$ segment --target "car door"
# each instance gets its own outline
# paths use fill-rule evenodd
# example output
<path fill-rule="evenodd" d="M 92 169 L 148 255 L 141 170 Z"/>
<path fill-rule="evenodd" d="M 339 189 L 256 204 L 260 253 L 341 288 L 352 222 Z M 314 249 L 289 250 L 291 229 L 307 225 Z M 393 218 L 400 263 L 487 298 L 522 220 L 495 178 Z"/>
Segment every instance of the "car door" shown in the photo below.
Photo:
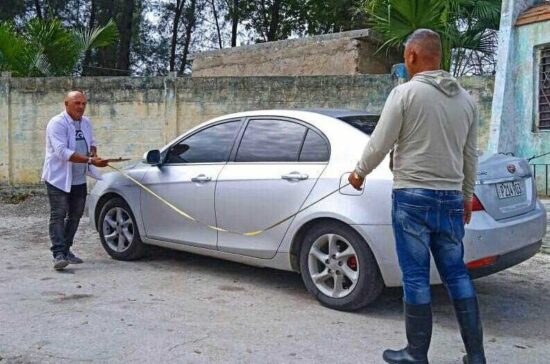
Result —
<path fill-rule="evenodd" d="M 327 140 L 317 131 L 300 122 L 292 120 L 262 117 L 249 119 L 233 159 L 223 169 L 218 178 L 216 190 L 216 210 L 217 220 L 220 227 L 241 232 L 248 232 L 263 229 L 284 218 L 295 213 L 300 209 L 328 162 L 329 156 L 329 145 Z M 245 236 L 228 233 L 220 233 L 218 239 L 218 249 L 222 251 L 261 258 L 271 258 L 275 255 L 287 229 L 292 221 L 291 219 L 276 227 L 257 236 Z"/>
<path fill-rule="evenodd" d="M 158 199 L 144 190 L 141 195 L 141 207 L 146 236 L 154 239 L 216 249 L 217 237 L 217 232 L 201 224 L 216 225 L 214 205 L 214 195 L 216 178 L 227 161 L 242 123 L 241 120 L 231 120 L 210 125 L 175 143 L 164 152 L 164 163 L 160 166 L 150 168 L 142 182 L 154 192 L 178 208 L 197 219 L 200 223 L 194 222 L 185 218 L 171 209 Z"/>

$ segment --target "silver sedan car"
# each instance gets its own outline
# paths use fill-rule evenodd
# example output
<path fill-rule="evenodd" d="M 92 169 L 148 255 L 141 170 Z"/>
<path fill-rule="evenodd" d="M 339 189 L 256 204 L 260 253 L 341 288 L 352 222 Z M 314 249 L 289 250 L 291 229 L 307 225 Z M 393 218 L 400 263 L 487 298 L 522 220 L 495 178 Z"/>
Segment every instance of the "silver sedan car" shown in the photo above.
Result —
<path fill-rule="evenodd" d="M 155 245 L 258 266 L 299 272 L 307 288 L 323 305 L 340 310 L 356 310 L 374 301 L 384 286 L 400 286 L 401 282 L 391 223 L 392 174 L 389 157 L 367 177 L 362 191 L 357 191 L 347 184 L 347 179 L 376 125 L 379 116 L 359 111 L 322 110 L 271 110 L 246 112 L 217 117 L 190 130 L 160 149 L 147 152 L 142 162 L 123 169 L 125 173 L 148 188 L 150 193 L 119 172 L 105 174 L 92 190 L 88 202 L 88 213 L 106 251 L 113 259 L 130 260 L 141 258 L 147 245 Z M 465 260 L 473 277 L 488 275 L 528 259 L 539 250 L 546 228 L 546 212 L 536 196 L 535 181 L 525 160 L 504 155 L 481 155 L 476 186 L 472 222 L 466 227 Z M 290 216 L 279 225 L 255 235 L 238 234 L 262 230 Z M 197 220 L 189 220 L 167 205 L 164 200 Z M 432 284 L 441 283 L 436 270 L 432 265 Z M 216 230 L 215 226 L 232 232 Z"/>

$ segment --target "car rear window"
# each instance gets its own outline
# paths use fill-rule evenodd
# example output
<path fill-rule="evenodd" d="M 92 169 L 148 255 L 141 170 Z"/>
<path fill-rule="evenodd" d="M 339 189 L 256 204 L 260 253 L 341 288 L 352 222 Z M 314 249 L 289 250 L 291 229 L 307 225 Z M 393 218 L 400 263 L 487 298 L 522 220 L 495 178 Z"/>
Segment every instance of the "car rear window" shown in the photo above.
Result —
<path fill-rule="evenodd" d="M 364 132 L 366 135 L 371 135 L 375 128 L 379 119 L 379 115 L 356 115 L 354 116 L 346 116 L 337 118 Z"/>

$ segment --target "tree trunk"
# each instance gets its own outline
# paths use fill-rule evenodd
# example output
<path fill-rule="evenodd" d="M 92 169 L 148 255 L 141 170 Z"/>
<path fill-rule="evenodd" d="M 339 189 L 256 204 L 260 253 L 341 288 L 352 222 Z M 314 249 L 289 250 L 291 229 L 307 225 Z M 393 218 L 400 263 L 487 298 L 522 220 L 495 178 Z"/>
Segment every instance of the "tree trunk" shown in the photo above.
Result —
<path fill-rule="evenodd" d="M 278 40 L 278 37 L 277 32 L 279 27 L 280 19 L 280 0 L 274 0 L 273 4 L 271 8 L 271 17 L 267 33 L 267 41 L 274 41 Z"/>
<path fill-rule="evenodd" d="M 118 44 L 98 49 L 95 51 L 97 63 L 97 68 L 89 70 L 95 75 L 126 75 L 126 73 L 121 73 L 116 70 L 117 50 Z M 103 0 L 96 0 L 96 13 L 97 25 L 104 25 L 112 18 L 117 22 L 117 26 L 120 27 L 117 18 L 119 1 Z"/>
<path fill-rule="evenodd" d="M 215 18 L 215 23 L 217 31 L 218 40 L 219 48 L 222 49 L 223 47 L 222 42 L 221 33 L 220 29 L 218 16 L 215 4 L 215 0 L 211 0 L 211 4 L 213 12 L 214 20 Z"/>
<path fill-rule="evenodd" d="M 191 3 L 189 11 L 187 15 L 187 22 L 186 27 L 184 48 L 183 52 L 180 66 L 179 75 L 183 75 L 184 73 L 190 46 L 191 41 L 191 37 L 196 23 L 196 0 L 191 0 Z"/>
<path fill-rule="evenodd" d="M 124 0 L 123 8 L 121 13 L 121 17 L 119 25 L 119 30 L 120 38 L 118 50 L 118 55 L 117 59 L 116 68 L 120 70 L 129 70 L 130 62 L 130 56 L 133 22 L 133 16 L 135 4 L 135 0 Z"/>
<path fill-rule="evenodd" d="M 231 42 L 231 47 L 236 47 L 237 39 L 237 35 L 239 19 L 239 0 L 233 0 L 233 7 L 231 19 L 232 19 L 232 23 Z"/>
<path fill-rule="evenodd" d="M 41 7 L 40 0 L 35 0 L 34 3 L 35 3 L 35 7 L 38 19 L 43 20 L 43 16 Z"/>
<path fill-rule="evenodd" d="M 186 0 L 177 0 L 176 6 L 173 26 L 172 31 L 171 46 L 170 50 L 169 69 L 171 73 L 175 70 L 176 48 L 178 36 L 178 32 L 179 24 L 181 16 Z"/>

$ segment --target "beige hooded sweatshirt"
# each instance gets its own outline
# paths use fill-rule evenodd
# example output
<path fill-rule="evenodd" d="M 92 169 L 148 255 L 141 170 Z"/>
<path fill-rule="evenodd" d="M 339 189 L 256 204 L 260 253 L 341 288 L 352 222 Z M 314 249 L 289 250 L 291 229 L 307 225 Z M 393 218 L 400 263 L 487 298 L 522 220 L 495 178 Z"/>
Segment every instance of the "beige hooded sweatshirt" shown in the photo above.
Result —
<path fill-rule="evenodd" d="M 386 102 L 379 121 L 365 148 L 361 159 L 357 164 L 355 172 L 363 178 L 379 165 L 391 148 L 394 148 L 393 164 L 394 182 L 394 189 L 403 188 L 421 188 L 437 190 L 462 190 L 465 200 L 471 199 L 474 190 L 477 162 L 477 125 L 478 113 L 476 104 L 472 98 L 449 73 L 440 70 L 418 73 L 408 82 L 393 89 Z"/>

